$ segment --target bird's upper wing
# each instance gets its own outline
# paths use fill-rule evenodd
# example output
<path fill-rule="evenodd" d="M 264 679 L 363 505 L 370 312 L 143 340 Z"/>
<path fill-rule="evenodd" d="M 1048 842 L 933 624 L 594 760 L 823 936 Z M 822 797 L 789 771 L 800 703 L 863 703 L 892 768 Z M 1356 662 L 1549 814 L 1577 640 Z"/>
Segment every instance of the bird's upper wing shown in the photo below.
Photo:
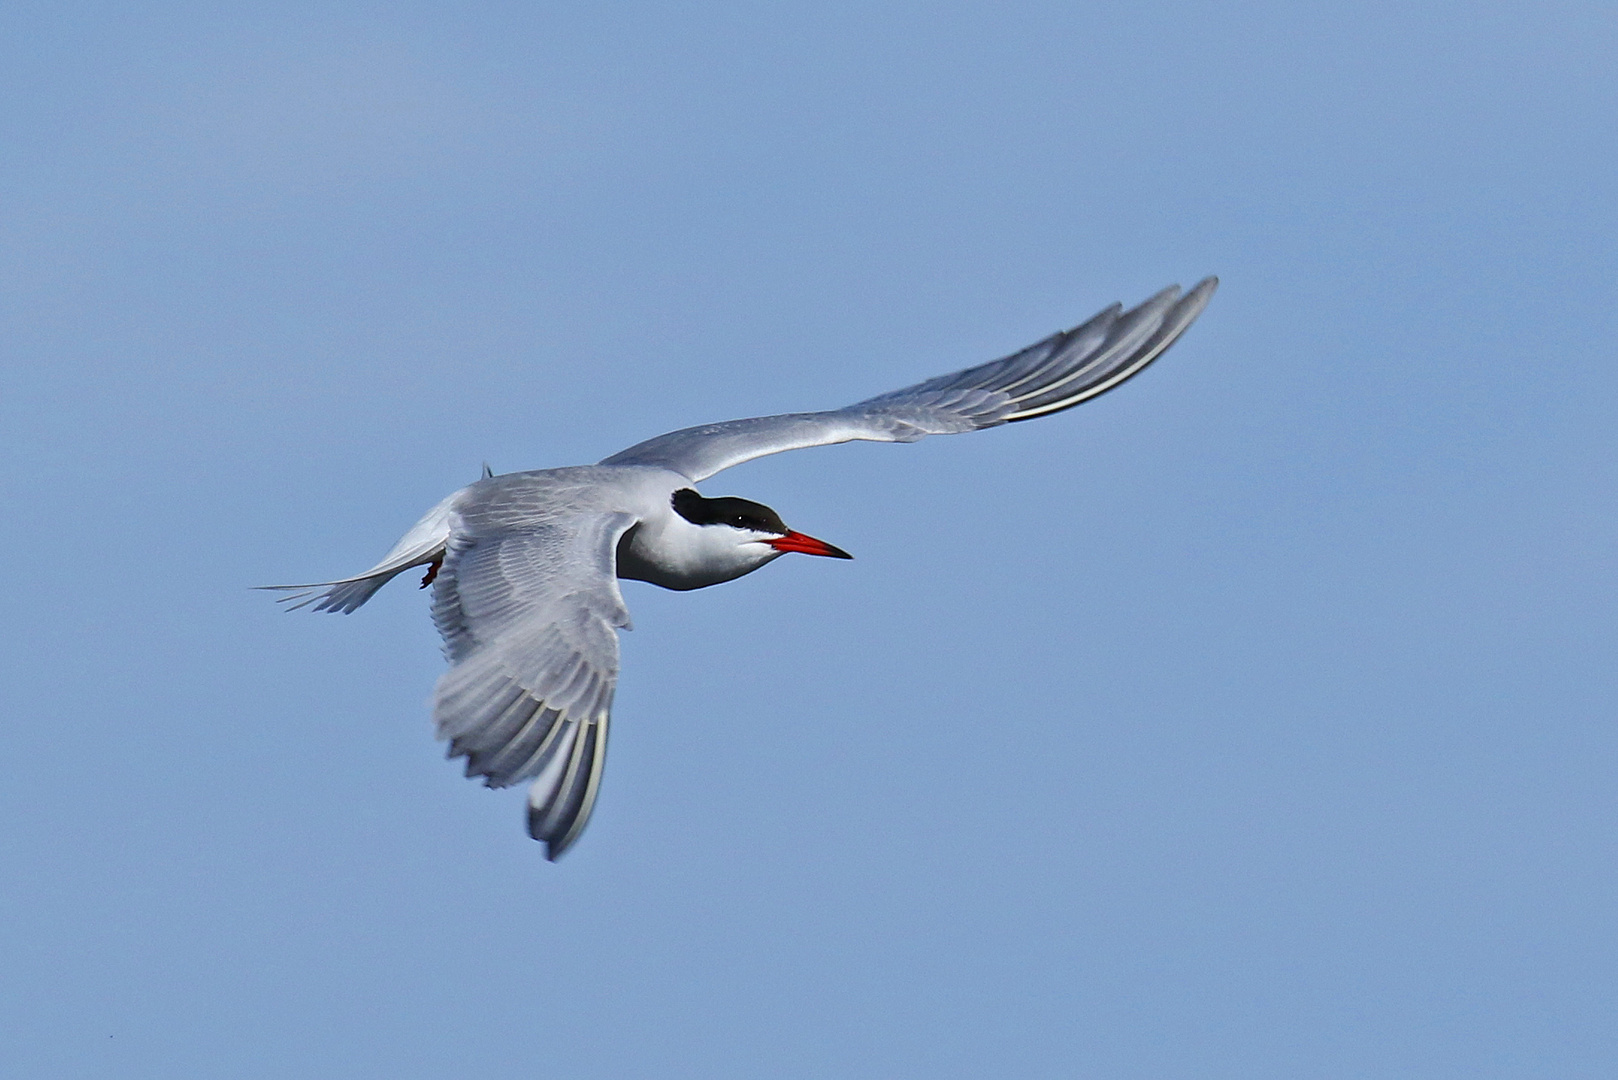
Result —
<path fill-rule="evenodd" d="M 1177 285 L 1166 289 L 1126 313 L 1116 304 L 1071 331 L 1060 332 L 1003 359 L 933 379 L 834 411 L 775 415 L 681 429 L 640 443 L 603 460 L 602 465 L 649 465 L 667 468 L 698 481 L 742 462 L 783 451 L 857 440 L 911 442 L 929 435 L 970 431 L 1059 412 L 1105 392 L 1144 369 L 1185 331 L 1210 300 L 1218 281 L 1210 276 L 1182 296 Z"/>
<path fill-rule="evenodd" d="M 452 665 L 434 690 L 434 716 L 440 738 L 450 739 L 450 756 L 466 756 L 468 776 L 480 775 L 494 788 L 537 776 L 529 800 L 530 834 L 547 843 L 547 857 L 555 859 L 577 838 L 590 816 L 603 767 L 610 710 L 618 668 L 617 628 L 630 624 L 615 576 L 615 545 L 635 519 L 627 513 L 558 510 L 539 499 L 499 491 L 463 502 L 434 589 L 432 613 Z"/>

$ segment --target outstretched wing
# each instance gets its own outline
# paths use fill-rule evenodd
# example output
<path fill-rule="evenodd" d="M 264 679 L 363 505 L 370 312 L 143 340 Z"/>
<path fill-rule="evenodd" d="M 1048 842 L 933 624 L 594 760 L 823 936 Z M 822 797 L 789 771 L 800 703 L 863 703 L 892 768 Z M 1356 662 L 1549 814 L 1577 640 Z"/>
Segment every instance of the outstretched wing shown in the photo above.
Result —
<path fill-rule="evenodd" d="M 698 481 L 742 462 L 782 451 L 859 440 L 909 443 L 929 435 L 969 431 L 1051 414 L 1074 406 L 1111 389 L 1144 369 L 1185 331 L 1210 300 L 1218 281 L 1210 276 L 1182 297 L 1178 286 L 1167 288 L 1127 313 L 1115 304 L 1078 327 L 1056 334 L 1010 356 L 831 411 L 777 415 L 693 427 L 658 436 L 604 459 L 602 465 L 651 465 L 667 468 Z"/>
<path fill-rule="evenodd" d="M 615 545 L 635 519 L 624 513 L 515 514 L 508 499 L 465 502 L 434 585 L 432 614 L 452 666 L 438 682 L 434 697 L 434 717 L 439 737 L 450 740 L 449 756 L 465 756 L 467 776 L 482 776 L 490 787 L 503 787 L 534 776 L 529 799 L 529 834 L 547 844 L 547 858 L 556 859 L 582 832 L 593 808 L 604 761 L 610 710 L 618 667 L 617 628 L 630 624 L 615 577 Z"/>

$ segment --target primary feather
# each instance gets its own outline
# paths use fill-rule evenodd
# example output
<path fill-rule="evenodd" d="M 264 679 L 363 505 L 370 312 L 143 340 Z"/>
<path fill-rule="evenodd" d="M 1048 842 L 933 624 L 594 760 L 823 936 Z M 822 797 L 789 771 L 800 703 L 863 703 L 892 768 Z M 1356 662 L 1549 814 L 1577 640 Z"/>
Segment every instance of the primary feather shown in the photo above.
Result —
<path fill-rule="evenodd" d="M 870 398 L 841 409 L 753 418 L 680 429 L 634 445 L 603 460 L 602 465 L 647 465 L 671 469 L 697 482 L 745 461 L 788 450 L 859 440 L 909 443 L 929 435 L 970 431 L 1059 412 L 1110 390 L 1147 367 L 1185 331 L 1210 300 L 1218 281 L 1208 277 L 1183 296 L 1174 285 L 1125 313 L 1116 304 L 1077 327 L 1051 336 L 1008 357 Z"/>

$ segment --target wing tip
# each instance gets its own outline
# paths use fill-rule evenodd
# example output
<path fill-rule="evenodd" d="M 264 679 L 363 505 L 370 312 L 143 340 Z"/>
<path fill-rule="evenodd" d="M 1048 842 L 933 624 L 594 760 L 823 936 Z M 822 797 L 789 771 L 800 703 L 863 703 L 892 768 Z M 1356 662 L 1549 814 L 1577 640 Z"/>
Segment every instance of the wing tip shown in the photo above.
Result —
<path fill-rule="evenodd" d="M 1106 392 L 1139 374 L 1180 338 L 1207 306 L 1219 283 L 1216 276 L 1207 276 L 1182 295 L 1179 285 L 1168 286 L 1135 307 L 1125 317 L 1148 318 L 1153 329 L 1125 355 L 1127 360 L 1094 382 L 1081 383 L 1065 394 L 1053 394 L 1049 387 L 1042 388 L 1003 419 L 1007 422 L 1019 422 L 1064 411 Z M 1075 376 L 1069 375 L 1057 383 L 1074 380 Z"/>
<path fill-rule="evenodd" d="M 528 830 L 530 838 L 544 845 L 544 857 L 549 862 L 556 862 L 565 852 L 570 844 L 562 844 L 559 838 L 548 836 L 544 830 L 544 820 L 547 815 L 545 809 L 529 805 L 528 810 Z"/>
<path fill-rule="evenodd" d="M 1198 311 L 1205 305 L 1219 287 L 1220 279 L 1214 275 L 1209 275 L 1197 282 L 1185 295 L 1180 302 L 1186 304 L 1195 300 Z"/>
<path fill-rule="evenodd" d="M 597 797 L 604 765 L 609 717 L 604 714 L 594 721 L 584 721 L 575 738 L 573 758 L 560 782 L 548 788 L 544 798 L 536 801 L 543 779 L 536 781 L 528 805 L 528 831 L 531 838 L 544 844 L 546 861 L 555 862 L 574 845 L 590 820 Z"/>

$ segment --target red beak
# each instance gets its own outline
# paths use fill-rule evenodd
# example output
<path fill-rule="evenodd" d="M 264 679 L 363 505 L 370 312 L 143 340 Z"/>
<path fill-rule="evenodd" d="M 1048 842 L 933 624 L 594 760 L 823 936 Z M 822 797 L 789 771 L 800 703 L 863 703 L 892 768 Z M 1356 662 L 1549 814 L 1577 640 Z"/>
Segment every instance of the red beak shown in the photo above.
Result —
<path fill-rule="evenodd" d="M 793 552 L 846 559 L 853 559 L 851 555 L 836 547 L 804 534 L 790 531 L 783 536 L 765 541 L 781 552 Z"/>

